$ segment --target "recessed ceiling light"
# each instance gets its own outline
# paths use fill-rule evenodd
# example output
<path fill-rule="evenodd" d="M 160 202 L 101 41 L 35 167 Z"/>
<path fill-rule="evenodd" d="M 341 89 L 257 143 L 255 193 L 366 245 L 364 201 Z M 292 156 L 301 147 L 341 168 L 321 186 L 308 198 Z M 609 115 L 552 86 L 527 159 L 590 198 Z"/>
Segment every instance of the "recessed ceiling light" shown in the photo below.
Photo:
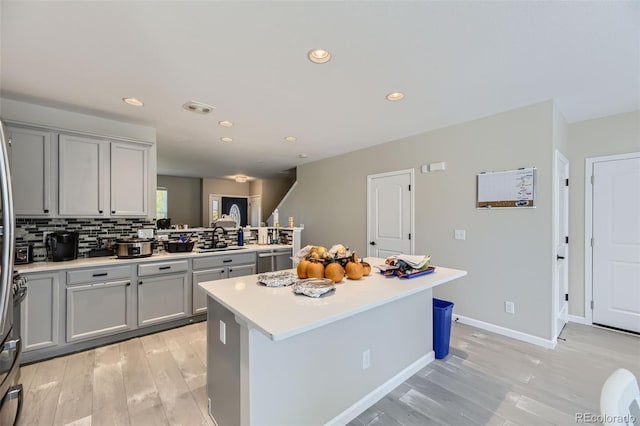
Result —
<path fill-rule="evenodd" d="M 224 127 L 232 127 L 233 125 L 233 123 L 229 121 L 225 120 L 217 122 L 220 123 L 218 124 Z"/>
<path fill-rule="evenodd" d="M 389 101 L 399 101 L 403 99 L 405 95 L 401 92 L 393 92 L 386 95 L 386 99 Z"/>
<path fill-rule="evenodd" d="M 308 155 L 306 154 L 299 154 L 298 157 L 301 158 L 308 158 Z"/>
<path fill-rule="evenodd" d="M 296 142 L 297 140 L 298 139 L 294 136 L 288 136 L 284 138 L 287 142 Z"/>
<path fill-rule="evenodd" d="M 232 138 L 228 137 L 222 137 L 219 139 L 223 142 L 232 142 L 233 140 Z"/>
<path fill-rule="evenodd" d="M 235 177 L 235 182 L 240 183 L 245 183 L 247 181 L 247 177 L 245 176 L 239 175 Z"/>
<path fill-rule="evenodd" d="M 126 98 L 122 98 L 123 102 L 124 102 L 129 105 L 134 106 L 143 106 L 144 104 L 143 102 L 138 99 L 130 97 L 124 97 Z"/>
<path fill-rule="evenodd" d="M 190 101 L 183 104 L 183 108 L 184 108 L 189 111 L 202 114 L 207 114 L 211 112 L 215 109 L 215 107 L 210 105 L 195 101 Z"/>
<path fill-rule="evenodd" d="M 327 62 L 331 59 L 331 55 L 329 51 L 322 49 L 313 49 L 308 52 L 308 59 L 313 62 L 318 64 L 322 64 Z"/>

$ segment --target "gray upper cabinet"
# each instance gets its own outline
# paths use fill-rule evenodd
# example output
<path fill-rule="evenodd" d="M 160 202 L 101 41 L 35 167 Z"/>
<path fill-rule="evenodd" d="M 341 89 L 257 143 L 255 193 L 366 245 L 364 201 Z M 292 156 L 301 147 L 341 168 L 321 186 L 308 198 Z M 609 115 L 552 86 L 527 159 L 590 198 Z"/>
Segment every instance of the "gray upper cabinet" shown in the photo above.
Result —
<path fill-rule="evenodd" d="M 56 346 L 59 342 L 60 300 L 60 282 L 58 273 L 44 273 L 42 274 L 24 274 L 27 280 L 27 290 L 25 299 L 22 306 L 21 315 L 21 334 L 24 343 L 23 347 L 25 352 L 33 350 Z"/>
<path fill-rule="evenodd" d="M 13 193 L 15 213 L 19 216 L 39 216 L 48 217 L 52 215 L 51 194 L 51 133 L 46 131 L 16 127 L 8 127 L 7 132 L 11 145 L 11 169 L 13 180 Z"/>
<path fill-rule="evenodd" d="M 148 212 L 148 190 L 149 150 L 147 146 L 122 142 L 111 142 L 110 184 L 111 194 L 110 212 L 112 216 L 146 216 Z"/>
<path fill-rule="evenodd" d="M 149 145 L 130 142 L 112 141 L 82 136 L 60 134 L 59 140 L 59 216 L 101 217 L 124 216 L 122 217 L 143 216 L 148 215 L 149 177 Z"/>
<path fill-rule="evenodd" d="M 108 162 L 105 141 L 99 139 L 77 136 L 59 135 L 59 215 L 64 216 L 93 216 L 100 217 L 105 215 L 108 200 L 106 194 L 108 179 Z"/>

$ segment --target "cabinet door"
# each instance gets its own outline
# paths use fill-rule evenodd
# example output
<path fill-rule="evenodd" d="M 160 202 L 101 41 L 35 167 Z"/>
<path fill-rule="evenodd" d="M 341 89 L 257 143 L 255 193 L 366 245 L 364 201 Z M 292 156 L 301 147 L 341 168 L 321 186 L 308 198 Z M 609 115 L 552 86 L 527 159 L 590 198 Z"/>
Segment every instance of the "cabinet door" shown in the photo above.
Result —
<path fill-rule="evenodd" d="M 138 326 L 145 326 L 168 321 L 188 316 L 188 290 L 187 286 L 188 280 L 186 274 L 173 274 L 171 275 L 139 279 L 138 284 Z"/>
<path fill-rule="evenodd" d="M 7 129 L 11 143 L 11 169 L 13 184 L 13 196 L 15 213 L 19 216 L 51 216 L 51 178 L 50 174 L 51 160 L 51 136 L 49 132 L 11 127 Z"/>
<path fill-rule="evenodd" d="M 129 314 L 131 301 L 131 286 L 130 281 L 120 281 L 73 286 L 67 288 L 67 309 L 66 313 L 67 323 L 67 342 L 79 341 L 124 331 L 132 328 L 132 321 Z"/>
<path fill-rule="evenodd" d="M 107 167 L 108 163 L 106 147 L 107 142 L 102 140 L 68 135 L 60 135 L 59 142 L 59 215 L 64 216 L 87 216 L 102 217 L 106 215 L 105 207 L 108 201 L 106 185 L 109 171 Z"/>
<path fill-rule="evenodd" d="M 148 212 L 148 168 L 149 146 L 120 142 L 111 142 L 110 188 L 111 192 L 110 212 L 111 216 L 146 216 Z"/>
<path fill-rule="evenodd" d="M 28 351 L 58 345 L 59 341 L 60 290 L 58 274 L 49 274 L 35 275 L 25 274 L 27 281 L 27 290 L 25 299 L 22 304 L 21 317 L 21 335 L 24 343 L 23 350 Z"/>
<path fill-rule="evenodd" d="M 240 277 L 241 276 L 251 275 L 256 273 L 256 264 L 248 264 L 246 265 L 239 265 L 233 266 L 228 268 L 228 278 Z"/>
<path fill-rule="evenodd" d="M 192 273 L 193 293 L 193 314 L 203 313 L 207 311 L 207 296 L 197 285 L 202 282 L 218 280 L 226 278 L 226 268 L 216 268 L 202 271 L 196 271 Z"/>

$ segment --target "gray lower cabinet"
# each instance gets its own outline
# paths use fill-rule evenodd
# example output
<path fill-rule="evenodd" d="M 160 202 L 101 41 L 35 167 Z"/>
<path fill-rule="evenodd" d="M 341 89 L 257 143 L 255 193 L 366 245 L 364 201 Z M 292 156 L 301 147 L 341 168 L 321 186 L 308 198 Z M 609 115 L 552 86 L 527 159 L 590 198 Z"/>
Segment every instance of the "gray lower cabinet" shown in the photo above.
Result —
<path fill-rule="evenodd" d="M 255 252 L 245 253 L 231 254 L 197 258 L 193 260 L 192 287 L 193 299 L 192 301 L 194 314 L 203 313 L 207 312 L 207 296 L 198 286 L 199 283 L 203 282 L 249 275 L 256 274 L 256 261 Z"/>
<path fill-rule="evenodd" d="M 138 270 L 138 326 L 146 326 L 182 318 L 190 315 L 190 307 L 189 298 L 191 294 L 189 287 L 189 282 L 187 273 L 188 267 L 187 261 L 177 261 L 175 262 L 166 262 L 147 265 L 139 265 Z M 153 274 L 163 274 L 164 275 L 146 276 Z"/>
<path fill-rule="evenodd" d="M 225 267 L 217 268 L 208 270 L 196 271 L 192 273 L 193 291 L 193 314 L 203 313 L 207 311 L 207 296 L 197 285 L 202 282 L 218 280 L 226 278 L 227 271 Z"/>
<path fill-rule="evenodd" d="M 60 281 L 58 273 L 44 273 L 40 274 L 23 274 L 27 280 L 27 291 L 21 312 L 21 334 L 23 341 L 23 348 L 24 352 L 55 346 L 59 344 L 60 292 Z"/>
<path fill-rule="evenodd" d="M 74 342 L 129 330 L 134 327 L 131 311 L 132 303 L 131 280 L 123 280 L 122 281 L 91 283 L 83 285 L 78 285 L 67 288 L 67 325 L 67 342 Z"/>

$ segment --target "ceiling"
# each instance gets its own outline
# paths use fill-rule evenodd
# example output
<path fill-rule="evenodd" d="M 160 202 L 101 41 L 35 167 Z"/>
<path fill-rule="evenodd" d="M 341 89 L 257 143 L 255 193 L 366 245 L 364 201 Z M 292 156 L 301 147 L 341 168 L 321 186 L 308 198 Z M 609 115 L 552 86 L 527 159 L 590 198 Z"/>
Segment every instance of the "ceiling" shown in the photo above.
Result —
<path fill-rule="evenodd" d="M 17 2 L 1 1 L 0 92 L 1 96 L 156 127 L 159 174 L 201 177 L 229 177 L 240 174 L 255 178 L 273 177 L 298 165 L 553 98 L 569 122 L 640 109 L 640 2 L 407 2 L 393 1 L 241 2 L 187 1 L 165 2 Z M 192 113 L 181 106 L 191 99 L 217 107 L 209 116 Z M 327 64 L 312 64 L 305 55 L 313 48 L 329 49 L 333 57 Z M 403 101 L 389 102 L 384 96 L 394 90 L 406 93 Z M 144 107 L 133 107 L 121 102 L 125 96 L 143 100 Z M 235 126 L 226 129 L 217 122 L 231 120 Z M 284 141 L 285 136 L 297 136 L 297 142 Z M 233 142 L 221 142 L 220 137 L 233 137 Z"/>

